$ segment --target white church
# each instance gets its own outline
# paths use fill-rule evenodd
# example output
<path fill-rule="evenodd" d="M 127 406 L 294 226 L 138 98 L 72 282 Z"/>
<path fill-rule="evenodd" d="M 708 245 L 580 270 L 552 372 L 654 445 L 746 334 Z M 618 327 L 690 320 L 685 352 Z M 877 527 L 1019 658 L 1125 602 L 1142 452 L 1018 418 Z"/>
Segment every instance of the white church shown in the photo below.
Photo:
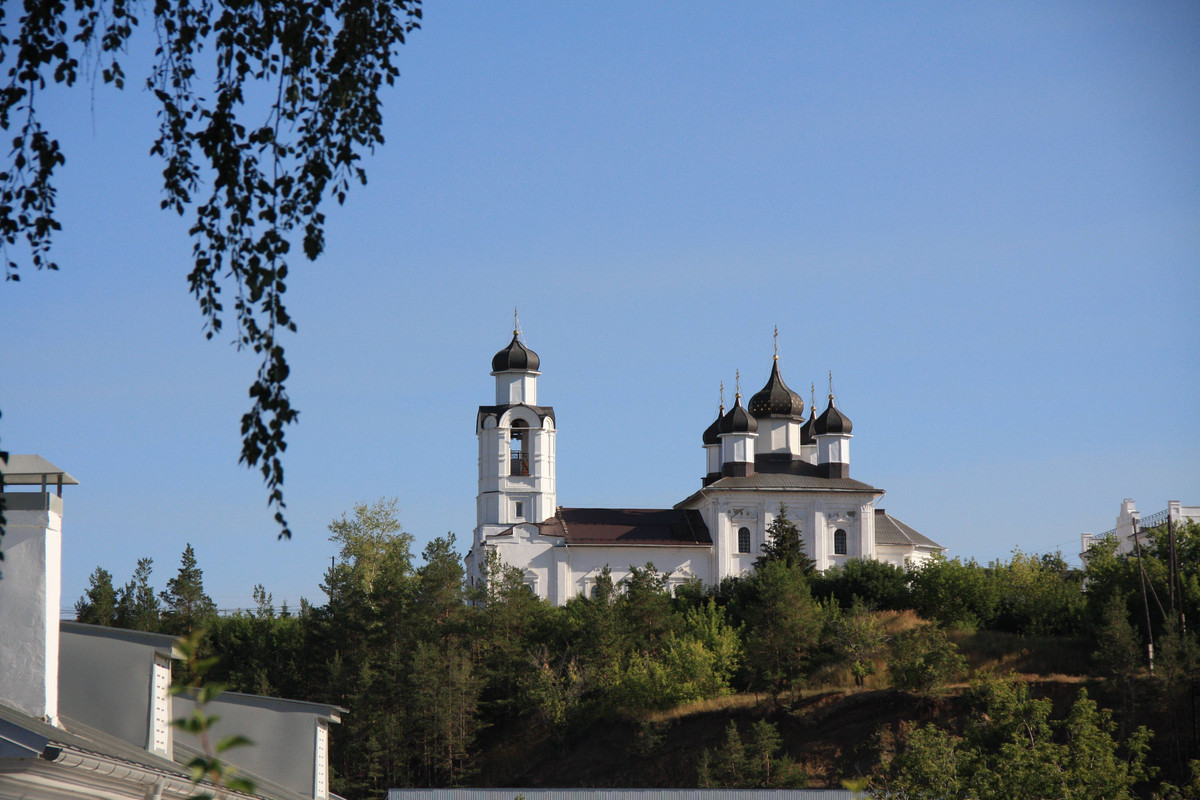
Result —
<path fill-rule="evenodd" d="M 768 527 L 782 505 L 801 531 L 806 552 L 821 570 L 852 559 L 869 558 L 901 565 L 925 561 L 946 549 L 875 506 L 885 492 L 850 476 L 851 421 L 835 404 L 832 392 L 823 414 L 811 408 L 806 421 L 803 399 L 785 385 L 776 358 L 765 386 L 743 407 L 740 392 L 728 412 L 723 407 L 702 437 L 707 469 L 700 490 L 667 509 L 588 508 L 560 507 L 557 498 L 555 444 L 557 429 L 553 407 L 539 405 L 537 390 L 540 360 L 515 331 L 511 343 L 494 356 L 495 404 L 479 407 L 476 423 L 479 473 L 476 528 L 466 562 L 468 577 L 477 583 L 489 551 L 523 572 L 525 584 L 536 594 L 560 606 L 579 594 L 589 595 L 606 566 L 616 582 L 629 574 L 629 567 L 650 563 L 667 576 L 670 588 L 697 578 L 708 586 L 749 571 L 765 543 Z"/>

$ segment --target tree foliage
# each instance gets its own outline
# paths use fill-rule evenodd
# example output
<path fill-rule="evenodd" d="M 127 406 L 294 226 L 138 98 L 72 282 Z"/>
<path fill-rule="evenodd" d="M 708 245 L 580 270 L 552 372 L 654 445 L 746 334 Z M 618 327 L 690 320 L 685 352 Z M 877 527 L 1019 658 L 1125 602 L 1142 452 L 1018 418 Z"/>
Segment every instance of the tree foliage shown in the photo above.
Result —
<path fill-rule="evenodd" d="M 887 562 L 870 559 L 851 559 L 842 564 L 833 565 L 811 578 L 813 595 L 819 598 L 834 597 L 843 608 L 850 608 L 857 598 L 870 608 L 881 610 L 893 609 L 898 610 L 912 607 L 909 578 L 904 569 Z"/>
<path fill-rule="evenodd" d="M 284 385 L 289 375 L 281 334 L 296 328 L 283 300 L 295 243 L 310 261 L 324 250 L 324 202 L 330 197 L 341 203 L 352 185 L 367 181 L 361 158 L 383 142 L 381 90 L 397 78 L 396 50 L 421 21 L 420 0 L 261 0 L 257 3 L 159 1 L 148 8 L 123 0 L 27 3 L 13 25 L 10 6 L 0 6 L 0 64 L 5 65 L 7 81 L 0 90 L 0 129 L 11 135 L 9 161 L 0 173 L 0 250 L 7 280 L 19 278 L 19 248 L 36 269 L 58 269 L 51 255 L 52 240 L 62 227 L 56 215 L 56 172 L 67 158 L 53 132 L 44 127 L 39 114 L 39 99 L 50 83 L 73 87 L 82 75 L 122 89 L 127 79 L 122 62 L 139 29 L 152 28 L 155 49 L 151 69 L 141 82 L 158 102 L 159 129 L 150 150 L 163 162 L 163 208 L 191 216 L 192 268 L 187 280 L 203 314 L 208 338 L 220 333 L 228 314 L 235 322 L 234 342 L 259 356 L 258 374 L 250 388 L 251 408 L 241 419 L 241 463 L 260 468 L 282 537 L 291 537 L 284 515 L 282 452 L 286 449 L 285 428 L 297 418 Z"/>
<path fill-rule="evenodd" d="M 788 514 L 786 506 L 781 503 L 777 513 L 768 525 L 766 530 L 767 536 L 762 549 L 762 554 L 755 562 L 756 568 L 770 561 L 780 561 L 790 567 L 798 567 L 805 575 L 811 575 L 815 568 L 815 564 L 805 551 L 801 533 L 798 527 Z"/>
<path fill-rule="evenodd" d="M 118 597 L 112 581 L 112 574 L 98 566 L 89 577 L 89 586 L 84 595 L 75 605 L 76 619 L 80 622 L 105 626 L 113 626 L 116 622 Z"/>
<path fill-rule="evenodd" d="M 415 558 L 412 536 L 402 528 L 395 498 L 357 504 L 328 525 L 337 556 L 324 575 L 325 603 L 301 602 L 297 613 L 275 607 L 265 586 L 256 585 L 251 609 L 209 618 L 204 656 L 223 656 L 207 676 L 233 689 L 341 705 L 349 709 L 331 742 L 333 791 L 354 800 L 378 796 L 389 787 L 468 785 L 489 779 L 497 752 L 509 754 L 512 736 L 565 749 L 601 719 L 639 726 L 628 748 L 642 758 L 665 742 L 664 723 L 655 721 L 658 710 L 738 692 L 768 693 L 775 723 L 793 719 L 780 708 L 814 699 L 788 694 L 816 675 L 837 681 L 842 663 L 860 686 L 884 659 L 895 687 L 919 696 L 915 704 L 930 715 L 965 704 L 962 694 L 941 690 L 965 672 L 961 655 L 942 629 L 929 623 L 889 636 L 912 615 L 871 609 L 872 601 L 896 591 L 897 569 L 863 562 L 811 577 L 785 559 L 764 560 L 750 573 L 706 589 L 694 586 L 670 596 L 667 577 L 651 564 L 626 569 L 619 581 L 608 568 L 596 574 L 594 589 L 557 609 L 528 590 L 524 573 L 488 555 L 482 581 L 468 588 L 453 534 L 434 538 Z M 1161 784 L 1164 799 L 1188 796 L 1191 689 L 1198 677 L 1196 635 L 1156 617 L 1157 666 L 1152 676 L 1141 663 L 1144 646 L 1125 603 L 1127 558 L 1116 554 L 1098 566 L 1096 588 L 1067 599 L 1062 587 L 1078 587 L 1078 576 L 1055 557 L 1015 555 L 1010 562 L 941 564 L 912 572 L 927 600 L 956 586 L 968 588 L 973 625 L 1048 631 L 1056 599 L 1088 606 L 1068 619 L 1094 637 L 1098 696 L 1118 703 L 1119 738 L 1105 712 L 1086 702 L 1053 721 L 1047 706 L 1004 684 L 983 683 L 966 694 L 968 710 L 953 726 L 914 728 L 878 786 L 925 797 L 1057 797 L 1063 783 L 1045 770 L 1088 776 L 1082 796 L 1117 797 L 1142 773 L 1136 723 L 1150 715 L 1160 730 L 1154 761 L 1178 787 Z M 702 780 L 714 786 L 781 786 L 790 782 L 784 743 L 774 728 L 740 719 L 697 768 Z M 163 593 L 151 587 L 151 561 L 143 559 L 128 584 L 115 591 L 116 623 L 162 632 L 203 577 L 193 551 L 185 550 L 179 572 Z M 111 575 L 98 569 L 78 609 L 102 616 Z M 972 635 L 966 642 L 1013 642 L 1013 631 L 1000 636 Z M 821 604 L 812 598 L 811 585 L 832 587 Z M 1154 544 L 1147 544 L 1144 561 L 1160 558 Z M 861 709 L 876 703 L 866 692 L 857 699 Z M 1126 742 L 1113 758 L 1107 741 Z M 886 739 L 863 742 L 864 753 Z M 850 585 L 848 607 L 837 601 Z"/>
<path fill-rule="evenodd" d="M 878 618 L 870 612 L 864 603 L 856 598 L 850 610 L 843 610 L 837 605 L 830 606 L 825 626 L 824 641 L 835 657 L 848 666 L 857 686 L 862 687 L 867 677 L 876 672 L 875 659 L 882 654 L 889 640 Z"/>
<path fill-rule="evenodd" d="M 782 739 L 775 725 L 762 718 L 751 725 L 749 736 L 744 739 L 733 719 L 727 724 L 724 743 L 711 754 L 707 749 L 703 752 L 698 769 L 697 784 L 702 788 L 768 789 L 802 788 L 807 785 L 807 776 L 792 759 L 782 752 Z"/>
<path fill-rule="evenodd" d="M 804 669 L 819 640 L 821 625 L 819 608 L 811 596 L 801 564 L 789 566 L 785 560 L 766 560 L 749 579 L 751 602 L 742 607 L 741 614 L 747 625 L 746 660 L 755 688 L 777 692 L 799 686 L 803 679 Z"/>
<path fill-rule="evenodd" d="M 188 543 L 181 557 L 181 564 L 177 575 L 168 581 L 167 589 L 159 594 L 163 607 L 162 619 L 164 632 L 178 636 L 186 635 L 199 628 L 216 613 L 215 605 L 205 592 L 203 585 L 203 573 L 197 562 L 193 546 Z"/>
<path fill-rule="evenodd" d="M 1051 720 L 1052 702 L 1031 697 L 1025 684 L 1007 680 L 990 680 L 973 687 L 973 706 L 962 735 L 927 724 L 909 732 L 901 752 L 891 759 L 873 787 L 873 797 L 912 800 L 996 800 L 1011 798 L 1041 798 L 1045 800 L 1079 800 L 1098 797 L 1107 800 L 1133 800 L 1133 785 L 1148 778 L 1146 766 L 1150 734 L 1141 728 L 1121 747 L 1113 735 L 1115 726 L 1108 711 L 1100 710 L 1083 689 L 1063 720 Z"/>
<path fill-rule="evenodd" d="M 894 686 L 899 689 L 924 696 L 928 696 L 966 668 L 965 663 L 957 648 L 936 625 L 922 624 L 901 633 L 894 640 L 888 667 Z"/>
<path fill-rule="evenodd" d="M 152 558 L 140 558 L 132 577 L 120 591 L 118 595 L 115 623 L 119 627 L 145 631 L 157 631 L 160 620 L 161 608 L 150 581 L 153 564 Z"/>

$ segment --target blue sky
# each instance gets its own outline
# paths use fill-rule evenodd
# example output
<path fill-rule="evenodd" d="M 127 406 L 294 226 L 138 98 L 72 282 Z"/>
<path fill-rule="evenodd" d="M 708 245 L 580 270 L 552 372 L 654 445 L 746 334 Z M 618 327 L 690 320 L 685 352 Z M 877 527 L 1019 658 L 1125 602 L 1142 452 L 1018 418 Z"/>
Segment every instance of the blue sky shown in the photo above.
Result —
<path fill-rule="evenodd" d="M 281 600 L 323 602 L 318 583 L 333 551 L 325 525 L 359 501 L 398 496 L 403 522 L 420 543 L 450 530 L 469 542 L 476 490 L 475 407 L 492 401 L 491 355 L 507 342 L 515 305 L 529 345 L 542 356 L 541 401 L 557 408 L 560 505 L 668 507 L 698 488 L 703 469 L 700 435 L 715 415 L 719 386 L 741 371 L 747 396 L 767 381 L 776 324 L 784 379 L 804 396 L 832 370 L 840 407 L 854 420 L 851 475 L 888 491 L 880 505 L 965 558 L 1006 558 L 1013 548 L 1075 556 L 1079 532 L 1111 528 L 1123 496 L 1149 514 L 1173 499 L 1200 504 L 1200 322 L 1200 4 L 1082 3 L 1002 4 L 433 3 L 400 56 L 402 77 L 386 97 L 386 143 L 367 164 L 371 182 L 329 213 L 328 250 L 316 264 L 294 264 L 287 294 L 300 331 L 286 342 L 300 422 L 291 429 L 285 469 L 292 542 L 277 542 L 258 475 L 237 466 L 238 426 L 256 363 L 223 340 L 207 341 L 188 287 L 188 222 L 159 211 L 159 166 L 147 155 L 154 130 L 154 103 L 140 88 L 49 93 L 44 108 L 65 146 L 57 275 L 31 271 L 0 289 L 0 442 L 13 453 L 40 453 L 81 480 L 66 496 L 63 606 L 73 605 L 97 564 L 127 581 L 138 557 L 153 556 L 161 589 L 191 541 L 219 607 L 247 606 L 255 582 Z"/>

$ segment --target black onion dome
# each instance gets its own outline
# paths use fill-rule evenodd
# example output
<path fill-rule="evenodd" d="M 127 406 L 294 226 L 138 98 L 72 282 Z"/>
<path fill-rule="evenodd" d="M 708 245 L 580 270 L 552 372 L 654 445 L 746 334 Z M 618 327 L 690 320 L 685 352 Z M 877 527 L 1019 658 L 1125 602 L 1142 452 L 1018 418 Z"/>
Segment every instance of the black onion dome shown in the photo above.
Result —
<path fill-rule="evenodd" d="M 800 432 L 801 438 L 801 445 L 811 445 L 815 444 L 815 434 L 816 418 L 815 405 L 810 410 L 810 414 L 808 419 L 802 427 Z"/>
<path fill-rule="evenodd" d="M 839 411 L 835 406 L 833 397 L 830 396 L 829 406 L 815 422 L 815 435 L 830 434 L 850 434 L 852 430 L 852 424 L 849 418 Z"/>
<path fill-rule="evenodd" d="M 749 413 L 760 419 L 767 418 L 787 418 L 796 421 L 803 420 L 804 406 L 803 399 L 785 384 L 780 374 L 777 361 L 775 361 L 768 381 L 764 388 L 751 397 L 748 407 Z"/>
<path fill-rule="evenodd" d="M 758 424 L 755 418 L 742 407 L 739 394 L 735 401 L 735 406 L 721 418 L 719 429 L 721 434 L 740 433 L 751 433 L 756 432 Z"/>
<path fill-rule="evenodd" d="M 719 435 L 720 435 L 720 427 L 724 417 L 724 410 L 722 406 L 717 417 L 705 430 L 703 434 L 703 445 L 716 445 L 720 443 Z"/>
<path fill-rule="evenodd" d="M 519 341 L 518 334 L 514 332 L 513 338 L 509 345 L 494 356 L 492 362 L 492 372 L 517 371 L 537 371 L 540 365 L 540 360 L 537 354 Z"/>

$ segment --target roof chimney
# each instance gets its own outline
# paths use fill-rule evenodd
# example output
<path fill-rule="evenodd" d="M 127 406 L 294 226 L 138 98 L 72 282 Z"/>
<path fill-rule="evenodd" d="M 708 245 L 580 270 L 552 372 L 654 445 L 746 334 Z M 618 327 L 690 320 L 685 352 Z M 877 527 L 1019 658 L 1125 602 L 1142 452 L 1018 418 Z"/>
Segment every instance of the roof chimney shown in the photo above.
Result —
<path fill-rule="evenodd" d="M 0 461 L 0 486 L 5 504 L 5 535 L 0 542 L 4 555 L 0 585 L 0 662 L 0 702 L 33 717 L 57 724 L 58 704 L 59 613 L 61 594 L 61 528 L 62 512 L 61 485 L 78 483 L 73 477 L 36 455 L 11 455 L 6 464 Z M 40 490 L 19 492 L 7 488 L 22 485 L 38 486 Z M 50 494 L 50 485 L 56 486 L 56 493 Z"/>

